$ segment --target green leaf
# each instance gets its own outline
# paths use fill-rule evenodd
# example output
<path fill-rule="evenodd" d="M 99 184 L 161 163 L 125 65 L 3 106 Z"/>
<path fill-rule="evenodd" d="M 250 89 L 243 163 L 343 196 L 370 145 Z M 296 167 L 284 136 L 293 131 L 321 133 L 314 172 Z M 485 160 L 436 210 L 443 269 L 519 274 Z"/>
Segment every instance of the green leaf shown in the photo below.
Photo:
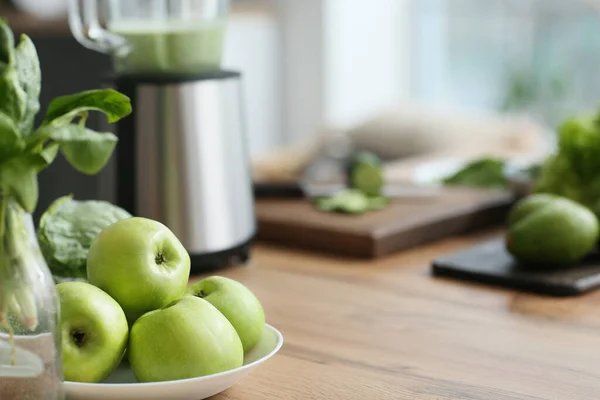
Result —
<path fill-rule="evenodd" d="M 12 64 L 14 59 L 14 36 L 12 31 L 4 18 L 0 18 L 0 73 L 3 72 L 5 67 Z"/>
<path fill-rule="evenodd" d="M 0 22 L 0 93 L 1 97 L 0 106 L 0 111 L 7 115 L 15 121 L 20 121 L 24 114 L 25 106 L 25 92 L 21 87 L 19 81 L 15 63 L 14 36 L 10 28 L 3 18 Z"/>
<path fill-rule="evenodd" d="M 28 156 L 13 158 L 0 165 L 0 185 L 6 194 L 13 196 L 20 206 L 27 212 L 32 213 L 35 209 L 38 198 L 38 190 L 37 171 L 31 160 Z"/>
<path fill-rule="evenodd" d="M 26 99 L 26 94 L 19 84 L 18 75 L 16 69 L 13 65 L 9 65 L 4 70 L 0 78 L 0 92 L 2 95 L 2 100 L 0 103 L 0 111 L 7 115 L 15 121 L 21 121 L 25 113 Z"/>
<path fill-rule="evenodd" d="M 45 164 L 44 168 L 45 167 L 49 165 L 53 162 L 57 155 L 60 147 L 58 143 L 53 143 L 49 145 L 41 152 L 38 154 L 42 157 Z"/>
<path fill-rule="evenodd" d="M 45 127 L 41 127 L 31 135 L 25 138 L 24 139 L 26 146 L 26 151 L 30 151 L 37 152 L 41 151 L 44 145 L 50 138 L 50 134 L 51 128 Z"/>
<path fill-rule="evenodd" d="M 69 195 L 55 200 L 43 214 L 40 220 L 38 231 L 38 240 L 43 254 L 52 272 L 54 277 L 82 279 L 86 279 L 86 263 L 89 249 L 93 241 L 102 230 L 113 223 L 131 217 L 128 212 L 108 202 L 93 200 L 75 200 Z"/>
<path fill-rule="evenodd" d="M 15 51 L 17 73 L 20 85 L 24 92 L 26 100 L 24 114 L 19 124 L 19 129 L 23 135 L 29 135 L 33 127 L 34 119 L 40 108 L 39 97 L 41 89 L 41 72 L 36 48 L 30 38 L 22 34 L 20 42 Z"/>
<path fill-rule="evenodd" d="M 13 156 L 22 150 L 24 146 L 24 144 L 20 137 L 19 132 L 12 119 L 0 111 L 0 163 Z"/>
<path fill-rule="evenodd" d="M 51 102 L 47 111 L 44 121 L 44 125 L 52 124 L 57 125 L 70 123 L 77 116 L 87 111 L 98 111 L 105 114 L 109 123 L 113 123 L 130 114 L 132 110 L 130 100 L 128 97 L 112 89 L 100 89 L 87 91 L 76 94 L 58 97 Z"/>
<path fill-rule="evenodd" d="M 506 188 L 506 180 L 504 172 L 505 161 L 500 159 L 483 157 L 472 161 L 468 163 L 461 169 L 455 173 L 442 179 L 442 183 L 448 186 L 463 186 L 494 189 L 502 189 Z"/>
<path fill-rule="evenodd" d="M 86 174 L 92 175 L 98 173 L 106 164 L 110 158 L 115 147 L 118 141 L 117 137 L 111 133 L 100 133 L 75 124 L 69 124 L 69 125 L 44 128 L 47 132 L 52 140 L 56 141 L 59 145 L 62 153 L 70 164 L 76 169 Z"/>
<path fill-rule="evenodd" d="M 39 172 L 46 168 L 53 162 L 57 155 L 60 148 L 59 143 L 51 143 L 44 148 L 40 151 L 36 153 L 29 154 L 28 157 L 33 168 L 38 172 Z"/>

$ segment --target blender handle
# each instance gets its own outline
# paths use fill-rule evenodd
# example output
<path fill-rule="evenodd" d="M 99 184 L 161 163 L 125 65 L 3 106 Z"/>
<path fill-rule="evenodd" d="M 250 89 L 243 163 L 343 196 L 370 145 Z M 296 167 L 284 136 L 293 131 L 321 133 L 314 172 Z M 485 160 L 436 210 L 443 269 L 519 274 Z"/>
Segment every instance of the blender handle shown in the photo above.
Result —
<path fill-rule="evenodd" d="M 97 0 L 70 0 L 69 7 L 69 26 L 72 33 L 76 40 L 84 46 L 90 49 L 107 54 L 116 54 L 121 55 L 129 51 L 129 47 L 126 40 L 120 36 L 103 29 L 98 18 Z"/>

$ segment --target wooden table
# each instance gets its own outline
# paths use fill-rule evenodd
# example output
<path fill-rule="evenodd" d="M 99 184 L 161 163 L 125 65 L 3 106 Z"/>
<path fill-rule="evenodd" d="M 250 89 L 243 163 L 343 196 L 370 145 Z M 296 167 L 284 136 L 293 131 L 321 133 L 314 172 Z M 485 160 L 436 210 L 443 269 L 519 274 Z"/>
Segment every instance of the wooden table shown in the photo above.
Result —
<path fill-rule="evenodd" d="M 579 298 L 555 299 L 436 278 L 430 275 L 430 261 L 438 255 L 471 245 L 486 235 L 475 236 L 455 238 L 370 263 L 340 259 L 261 245 L 257 246 L 251 265 L 219 272 L 246 283 L 263 301 L 268 322 L 280 329 L 285 337 L 284 347 L 278 354 L 233 388 L 217 396 L 214 400 L 251 399 L 303 400 L 322 399 L 356 400 L 399 399 L 450 400 L 506 400 L 511 399 L 600 400 L 600 291 Z"/>

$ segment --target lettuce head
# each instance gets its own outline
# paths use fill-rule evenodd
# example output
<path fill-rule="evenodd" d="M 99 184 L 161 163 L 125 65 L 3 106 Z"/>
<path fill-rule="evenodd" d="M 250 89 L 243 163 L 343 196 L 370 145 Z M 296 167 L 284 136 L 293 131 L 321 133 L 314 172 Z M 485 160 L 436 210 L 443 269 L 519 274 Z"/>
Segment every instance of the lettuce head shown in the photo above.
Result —
<path fill-rule="evenodd" d="M 591 116 L 578 116 L 566 120 L 559 129 L 558 148 L 556 153 L 549 157 L 542 168 L 540 176 L 536 184 L 535 191 L 539 193 L 550 193 L 568 198 L 590 208 L 600 218 L 600 121 L 597 116 Z"/>

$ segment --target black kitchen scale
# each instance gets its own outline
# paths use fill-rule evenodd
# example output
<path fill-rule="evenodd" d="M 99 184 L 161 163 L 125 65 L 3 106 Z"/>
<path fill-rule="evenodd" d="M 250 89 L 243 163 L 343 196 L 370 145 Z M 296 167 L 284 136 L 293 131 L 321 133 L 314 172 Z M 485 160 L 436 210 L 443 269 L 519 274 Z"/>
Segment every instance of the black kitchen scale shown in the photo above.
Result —
<path fill-rule="evenodd" d="M 435 276 L 445 277 L 510 288 L 528 292 L 552 296 L 573 296 L 580 295 L 600 287 L 600 258 L 597 251 L 591 255 L 580 264 L 558 269 L 531 269 L 519 264 L 505 249 L 503 235 L 481 243 L 471 248 L 452 253 L 438 258 L 432 262 L 432 271 Z"/>

